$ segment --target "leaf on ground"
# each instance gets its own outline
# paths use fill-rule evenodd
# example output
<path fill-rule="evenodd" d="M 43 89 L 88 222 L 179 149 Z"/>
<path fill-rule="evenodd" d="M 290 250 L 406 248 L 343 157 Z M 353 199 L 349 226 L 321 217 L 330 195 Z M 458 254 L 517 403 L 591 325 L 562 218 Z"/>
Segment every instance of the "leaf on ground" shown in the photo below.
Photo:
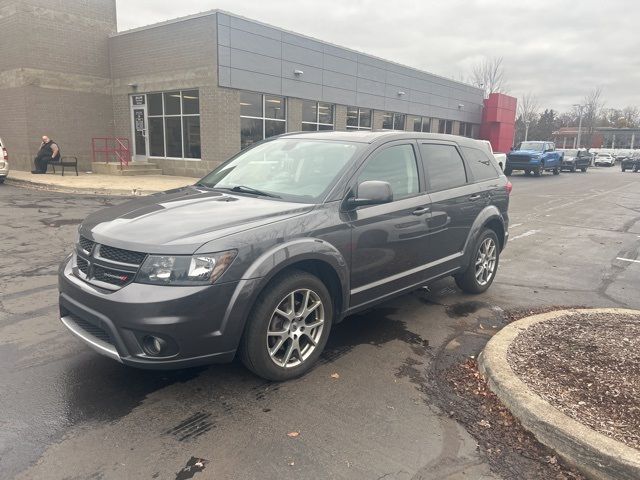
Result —
<path fill-rule="evenodd" d="M 333 373 L 329 376 L 334 379 L 339 379 L 340 377 L 341 376 L 337 373 Z"/>
<path fill-rule="evenodd" d="M 298 431 L 292 431 L 287 434 L 287 436 L 291 438 L 295 438 L 299 436 L 300 434 L 300 432 Z"/>

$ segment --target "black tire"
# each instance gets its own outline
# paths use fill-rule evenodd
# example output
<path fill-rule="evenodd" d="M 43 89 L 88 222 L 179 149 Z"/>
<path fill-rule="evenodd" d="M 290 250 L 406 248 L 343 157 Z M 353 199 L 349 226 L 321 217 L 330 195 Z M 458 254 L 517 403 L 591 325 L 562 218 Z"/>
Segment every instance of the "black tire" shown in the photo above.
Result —
<path fill-rule="evenodd" d="M 553 174 L 555 175 L 559 175 L 560 173 L 560 169 L 557 167 L 553 169 Z"/>
<path fill-rule="evenodd" d="M 499 264 L 499 257 L 500 253 L 498 237 L 493 230 L 487 228 L 482 231 L 475 244 L 469 264 L 464 272 L 454 276 L 457 285 L 463 292 L 473 294 L 479 294 L 485 292 L 491 285 L 496 275 Z M 481 284 L 476 277 L 476 262 L 479 258 L 480 250 L 486 239 L 491 239 L 495 247 L 495 265 L 490 277 L 488 277 L 486 284 Z"/>
<path fill-rule="evenodd" d="M 571 168 L 571 172 L 574 173 L 576 172 L 576 167 L 575 165 Z"/>
<path fill-rule="evenodd" d="M 625 167 L 621 167 L 621 171 L 624 172 L 625 172 L 626 168 L 625 170 Z"/>
<path fill-rule="evenodd" d="M 507 176 L 511 176 L 512 172 L 512 169 L 508 167 L 504 170 L 505 175 Z"/>
<path fill-rule="evenodd" d="M 539 177 L 543 175 L 544 171 L 544 170 L 541 166 L 534 171 L 534 176 Z"/>
<path fill-rule="evenodd" d="M 586 169 L 588 168 L 585 167 L 581 168 L 581 170 L 582 172 L 586 172 L 588 170 Z"/>
<path fill-rule="evenodd" d="M 5 181 L 6 177 L 0 177 L 0 184 L 3 184 Z"/>
<path fill-rule="evenodd" d="M 257 375 L 268 380 L 277 381 L 285 381 L 302 376 L 312 368 L 320 356 L 326 344 L 333 322 L 333 304 L 328 289 L 320 279 L 309 273 L 299 270 L 290 270 L 284 274 L 276 276 L 259 296 L 252 309 L 240 344 L 239 353 L 241 359 L 245 366 Z M 275 310 L 291 293 L 302 289 L 309 290 L 318 296 L 324 310 L 324 324 L 319 336 L 316 340 L 316 345 L 307 358 L 301 360 L 299 365 L 286 367 L 277 364 L 269 354 L 267 332 L 272 321 L 275 317 Z M 281 347 L 286 351 L 289 339 Z M 300 334 L 300 340 L 304 337 Z"/>
<path fill-rule="evenodd" d="M 524 175 L 527 176 L 528 176 L 532 173 L 531 172 L 529 169 L 525 169 L 524 171 Z"/>

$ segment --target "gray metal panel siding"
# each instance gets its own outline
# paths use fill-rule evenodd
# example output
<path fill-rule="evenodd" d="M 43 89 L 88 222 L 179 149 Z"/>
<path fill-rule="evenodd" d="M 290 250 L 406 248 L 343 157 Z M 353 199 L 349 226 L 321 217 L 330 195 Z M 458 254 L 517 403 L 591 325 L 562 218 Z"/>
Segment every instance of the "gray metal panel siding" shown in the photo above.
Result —
<path fill-rule="evenodd" d="M 442 118 L 480 124 L 483 98 L 482 91 L 473 87 L 417 70 L 245 19 L 217 12 L 218 38 L 219 86 L 278 94 L 289 97 L 299 98 Z M 294 75 L 294 70 L 304 71 L 303 75 Z M 400 90 L 405 95 L 397 95 Z"/>

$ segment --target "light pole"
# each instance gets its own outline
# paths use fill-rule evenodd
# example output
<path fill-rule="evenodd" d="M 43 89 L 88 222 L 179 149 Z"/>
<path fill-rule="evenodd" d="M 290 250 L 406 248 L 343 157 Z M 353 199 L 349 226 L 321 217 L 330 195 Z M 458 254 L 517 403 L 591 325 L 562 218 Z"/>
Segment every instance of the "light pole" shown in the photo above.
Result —
<path fill-rule="evenodd" d="M 525 136 L 524 141 L 527 141 L 528 139 L 528 133 L 529 129 L 530 121 L 528 118 L 526 121 L 525 119 Z"/>
<path fill-rule="evenodd" d="M 581 141 L 581 137 L 582 117 L 584 105 L 576 104 L 572 105 L 578 109 L 579 117 L 579 122 L 577 138 L 577 143 L 576 148 L 580 149 Z"/>

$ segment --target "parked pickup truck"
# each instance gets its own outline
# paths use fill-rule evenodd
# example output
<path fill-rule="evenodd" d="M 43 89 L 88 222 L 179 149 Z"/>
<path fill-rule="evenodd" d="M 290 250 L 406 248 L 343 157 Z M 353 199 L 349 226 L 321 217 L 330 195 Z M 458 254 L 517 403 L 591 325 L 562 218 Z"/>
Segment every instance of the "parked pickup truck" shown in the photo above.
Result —
<path fill-rule="evenodd" d="M 561 150 L 563 157 L 561 166 L 561 170 L 567 170 L 575 173 L 578 168 L 583 172 L 586 172 L 591 163 L 593 156 L 585 149 L 570 149 L 568 150 Z"/>
<path fill-rule="evenodd" d="M 559 174 L 564 156 L 562 152 L 556 151 L 554 142 L 538 141 L 526 141 L 520 143 L 517 147 L 508 154 L 506 164 L 504 171 L 507 176 L 511 174 L 514 170 L 523 170 L 526 176 L 533 172 L 535 176 L 541 176 L 544 171 L 553 171 L 554 175 Z"/>
<path fill-rule="evenodd" d="M 506 163 L 507 155 L 504 153 L 497 153 L 493 151 L 490 141 L 486 140 L 477 140 L 480 142 L 485 145 L 491 155 L 493 155 L 501 169 L 502 170 L 504 171 L 504 168 Z"/>

